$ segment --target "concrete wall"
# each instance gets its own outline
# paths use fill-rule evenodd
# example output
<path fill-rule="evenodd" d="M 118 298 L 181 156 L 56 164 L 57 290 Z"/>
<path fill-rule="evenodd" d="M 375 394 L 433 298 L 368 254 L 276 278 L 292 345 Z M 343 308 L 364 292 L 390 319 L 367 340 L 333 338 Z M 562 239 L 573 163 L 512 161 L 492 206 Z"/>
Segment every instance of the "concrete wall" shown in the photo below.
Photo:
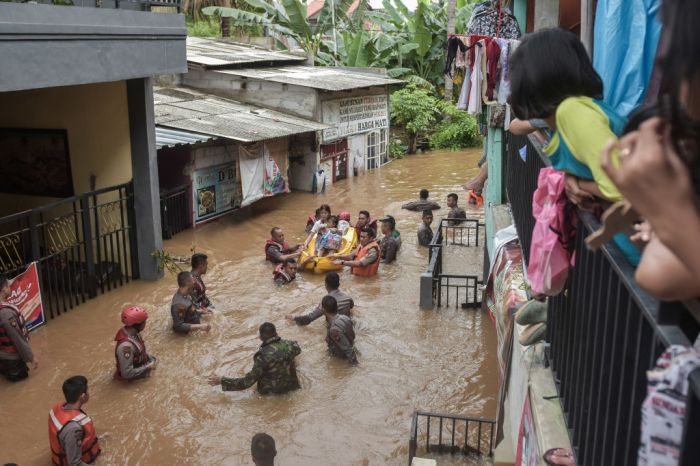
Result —
<path fill-rule="evenodd" d="M 132 177 L 130 140 L 126 86 L 124 81 L 105 83 L 0 93 L 0 127 L 19 128 L 67 129 L 74 189 L 76 194 L 89 191 L 91 174 L 96 176 L 96 189 L 128 182 Z M 26 196 L 0 193 L 0 215 L 5 215 L 52 202 L 55 198 L 32 196 Z"/>
<path fill-rule="evenodd" d="M 319 121 L 318 98 L 316 90 L 309 88 L 252 79 L 248 79 L 218 71 L 191 71 L 181 77 L 183 84 L 191 87 L 214 92 L 218 94 L 238 101 L 255 104 L 287 113 Z"/>
<path fill-rule="evenodd" d="M 540 29 L 558 27 L 559 25 L 559 0 L 535 0 L 534 25 L 534 30 L 536 31 Z"/>
<path fill-rule="evenodd" d="M 122 9 L 90 8 L 0 2 L 0 91 L 5 91 L 112 81 L 147 77 L 159 74 L 186 72 L 186 29 L 183 15 L 170 13 L 155 13 Z"/>

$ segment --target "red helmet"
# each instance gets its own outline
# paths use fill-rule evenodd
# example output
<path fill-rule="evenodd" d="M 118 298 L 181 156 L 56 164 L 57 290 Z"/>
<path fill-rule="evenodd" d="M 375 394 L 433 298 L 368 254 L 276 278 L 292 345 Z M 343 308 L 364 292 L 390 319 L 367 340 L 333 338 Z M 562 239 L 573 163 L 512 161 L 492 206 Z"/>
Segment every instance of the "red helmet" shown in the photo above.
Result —
<path fill-rule="evenodd" d="M 339 220 L 350 221 L 350 213 L 346 211 L 341 211 L 338 216 Z"/>
<path fill-rule="evenodd" d="M 148 315 L 145 309 L 135 306 L 128 306 L 123 309 L 121 316 L 122 323 L 123 323 L 127 326 L 131 326 L 136 325 L 147 321 Z"/>

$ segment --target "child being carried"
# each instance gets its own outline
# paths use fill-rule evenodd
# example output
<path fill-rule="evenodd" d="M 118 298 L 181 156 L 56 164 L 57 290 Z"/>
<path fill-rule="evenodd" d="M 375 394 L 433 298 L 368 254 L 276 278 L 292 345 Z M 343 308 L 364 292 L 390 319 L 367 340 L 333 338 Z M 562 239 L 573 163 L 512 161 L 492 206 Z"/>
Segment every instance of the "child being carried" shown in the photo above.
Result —
<path fill-rule="evenodd" d="M 330 216 L 325 224 L 321 226 L 321 227 L 317 234 L 315 246 L 316 255 L 323 258 L 329 254 L 337 252 L 340 248 L 342 243 L 342 232 L 337 228 L 338 224 L 338 216 Z"/>

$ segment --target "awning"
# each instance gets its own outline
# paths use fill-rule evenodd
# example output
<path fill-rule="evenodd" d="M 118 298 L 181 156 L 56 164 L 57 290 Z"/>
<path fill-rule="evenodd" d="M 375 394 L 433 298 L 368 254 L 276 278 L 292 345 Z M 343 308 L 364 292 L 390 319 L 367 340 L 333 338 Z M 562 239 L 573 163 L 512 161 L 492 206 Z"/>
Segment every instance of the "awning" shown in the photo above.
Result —
<path fill-rule="evenodd" d="M 179 145 L 187 145 L 202 142 L 206 142 L 217 138 L 211 135 L 196 133 L 188 131 L 157 126 L 155 127 L 156 136 L 156 142 L 157 150 L 166 147 L 173 147 Z"/>

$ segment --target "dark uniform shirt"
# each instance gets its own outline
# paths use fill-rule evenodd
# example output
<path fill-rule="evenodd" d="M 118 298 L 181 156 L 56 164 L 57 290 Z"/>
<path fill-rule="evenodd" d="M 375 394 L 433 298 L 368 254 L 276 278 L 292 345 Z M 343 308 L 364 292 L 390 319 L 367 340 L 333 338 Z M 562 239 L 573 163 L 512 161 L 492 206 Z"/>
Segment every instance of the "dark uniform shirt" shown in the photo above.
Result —
<path fill-rule="evenodd" d="M 358 364 L 354 346 L 355 335 L 352 320 L 347 316 L 338 314 L 327 323 L 327 335 L 326 340 L 328 345 L 328 349 L 331 355 L 347 359 L 353 364 Z"/>
<path fill-rule="evenodd" d="M 381 258 L 382 262 L 386 263 L 390 263 L 394 261 L 400 248 L 401 242 L 400 233 L 395 231 L 389 236 L 384 236 L 380 241 L 380 248 Z"/>
<path fill-rule="evenodd" d="M 235 391 L 247 389 L 257 382 L 257 389 L 260 394 L 281 394 L 301 387 L 296 372 L 294 358 L 302 352 L 296 341 L 282 340 L 279 336 L 266 340 L 255 355 L 253 368 L 242 378 L 222 377 L 222 390 L 227 391 Z"/>
<path fill-rule="evenodd" d="M 211 302 L 208 298 L 206 294 L 206 287 L 201 276 L 193 273 L 192 275 L 195 281 L 191 296 L 193 302 L 197 308 L 207 308 L 211 306 Z"/>
<path fill-rule="evenodd" d="M 431 242 L 434 234 L 430 226 L 422 222 L 419 227 L 417 232 L 418 240 L 419 244 L 423 246 L 428 246 Z"/>
<path fill-rule="evenodd" d="M 354 300 L 348 295 L 339 290 L 333 290 L 328 294 L 336 299 L 338 312 L 340 314 L 349 316 L 351 310 L 354 306 Z M 323 315 L 323 311 L 320 302 L 312 311 L 305 315 L 294 317 L 295 322 L 299 325 L 307 325 L 314 321 Z"/>
<path fill-rule="evenodd" d="M 450 211 L 448 215 L 449 220 L 450 219 L 467 219 L 465 210 L 459 207 L 455 206 Z M 463 222 L 458 221 L 452 221 L 452 220 L 448 223 L 451 225 L 457 225 Z"/>
<path fill-rule="evenodd" d="M 200 321 L 201 314 L 197 311 L 190 295 L 183 295 L 178 292 L 176 292 L 172 299 L 171 308 L 171 313 L 173 321 L 173 330 L 177 333 L 189 333 L 192 324 L 200 324 L 201 320 Z"/>
<path fill-rule="evenodd" d="M 20 360 L 25 362 L 32 362 L 34 358 L 31 348 L 27 339 L 23 333 L 22 324 L 14 310 L 8 307 L 0 308 L 0 325 L 4 327 L 6 333 L 17 350 L 17 353 L 11 353 L 0 351 L 0 359 L 13 360 Z"/>
<path fill-rule="evenodd" d="M 418 199 L 420 200 L 411 201 L 402 205 L 402 209 L 405 209 L 413 211 L 417 211 L 421 212 L 427 210 L 436 210 L 440 209 L 440 205 L 433 201 L 425 199 Z"/>

